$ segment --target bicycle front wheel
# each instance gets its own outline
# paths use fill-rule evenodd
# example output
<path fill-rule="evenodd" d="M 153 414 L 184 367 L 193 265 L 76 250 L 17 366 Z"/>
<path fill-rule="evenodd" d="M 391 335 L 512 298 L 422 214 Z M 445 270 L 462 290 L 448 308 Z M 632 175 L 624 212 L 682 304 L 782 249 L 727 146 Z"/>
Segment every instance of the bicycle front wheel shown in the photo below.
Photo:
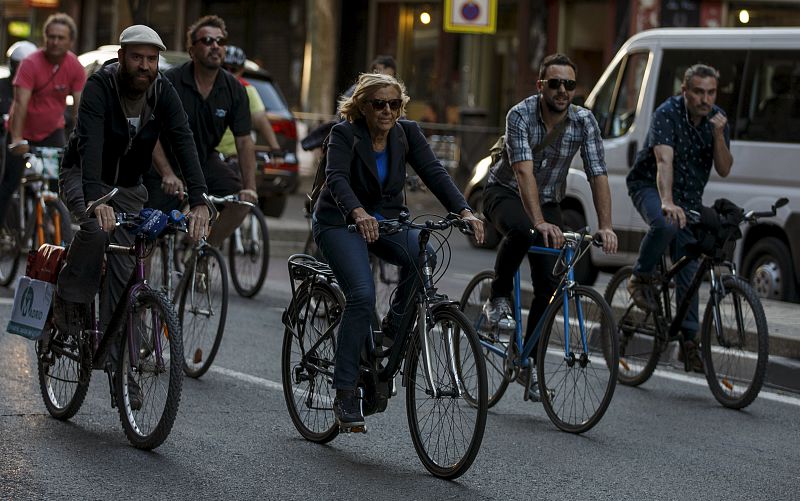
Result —
<path fill-rule="evenodd" d="M 232 282 L 238 294 L 244 297 L 253 297 L 260 291 L 267 275 L 269 260 L 269 239 L 266 221 L 264 215 L 258 207 L 253 207 L 242 223 L 228 240 L 229 260 Z"/>
<path fill-rule="evenodd" d="M 618 364 L 618 347 L 615 336 L 616 329 L 610 308 L 600 294 L 591 288 L 579 286 L 568 290 L 567 312 L 561 293 L 554 300 L 558 306 L 548 310 L 539 344 L 537 359 L 538 381 L 540 393 L 545 410 L 553 423 L 561 430 L 573 433 L 581 433 L 590 429 L 598 423 L 610 404 L 616 384 Z"/>
<path fill-rule="evenodd" d="M 334 439 L 339 433 L 333 410 L 335 391 L 332 386 L 336 344 L 336 331 L 344 305 L 344 300 L 331 286 L 322 282 L 316 283 L 311 279 L 302 285 L 287 310 L 292 325 L 285 330 L 281 358 L 283 390 L 287 408 L 293 423 L 302 436 L 311 442 L 326 443 Z"/>
<path fill-rule="evenodd" d="M 626 266 L 617 271 L 607 286 L 604 297 L 612 312 L 617 328 L 616 336 L 619 346 L 619 362 L 618 379 L 621 384 L 632 386 L 637 386 L 647 381 L 655 369 L 660 358 L 661 350 L 654 324 L 655 320 L 652 313 L 645 312 L 636 306 L 627 288 L 628 282 L 633 272 L 632 267 Z"/>
<path fill-rule="evenodd" d="M 45 206 L 46 210 L 43 215 L 44 235 L 45 241 L 38 244 L 49 243 L 56 245 L 66 245 L 71 242 L 73 235 L 71 223 L 71 217 L 67 208 L 61 200 L 45 200 Z"/>
<path fill-rule="evenodd" d="M 184 357 L 184 372 L 190 377 L 199 378 L 207 371 L 213 362 L 218 351 L 225 329 L 229 296 L 227 272 L 222 254 L 215 248 L 205 244 L 196 251 L 196 262 L 188 264 L 183 281 L 179 305 L 179 317 L 183 333 Z"/>
<path fill-rule="evenodd" d="M 84 400 L 88 390 L 92 368 L 88 340 L 86 333 L 74 334 L 68 334 L 51 327 L 48 340 L 37 341 L 38 376 L 41 393 L 48 412 L 55 418 L 61 420 L 68 420 L 78 412 Z"/>
<path fill-rule="evenodd" d="M 729 275 L 722 278 L 722 295 L 718 298 L 718 306 L 714 304 L 714 296 L 710 298 L 705 310 L 702 328 L 702 355 L 705 366 L 706 378 L 713 395 L 723 406 L 740 410 L 752 403 L 759 393 L 764 381 L 768 357 L 768 326 L 762 304 L 751 286 L 741 278 Z"/>
<path fill-rule="evenodd" d="M 481 445 L 485 426 L 488 400 L 485 364 L 478 338 L 471 324 L 462 312 L 453 307 L 443 307 L 433 311 L 433 321 L 427 333 L 416 331 L 409 346 L 405 363 L 406 406 L 411 437 L 418 455 L 426 469 L 438 478 L 454 479 L 466 472 L 473 462 Z M 423 356 L 423 342 L 427 345 L 427 358 L 430 362 L 430 382 L 427 378 Z"/>
<path fill-rule="evenodd" d="M 502 330 L 495 327 L 491 329 L 482 313 L 483 304 L 489 299 L 491 292 L 491 282 L 494 278 L 494 272 L 490 270 L 484 270 L 471 279 L 463 293 L 460 302 L 460 308 L 476 331 L 479 339 L 486 366 L 488 395 L 488 408 L 494 406 L 503 396 L 508 386 L 512 374 L 507 357 L 509 346 L 515 342 L 515 331 Z"/>
<path fill-rule="evenodd" d="M 121 422 L 128 440 L 136 448 L 150 450 L 162 444 L 169 434 L 176 418 L 181 395 L 183 376 L 183 352 L 180 326 L 171 302 L 164 296 L 148 288 L 138 293 L 129 315 L 128 324 L 122 343 L 116 369 L 115 380 L 116 400 Z"/>

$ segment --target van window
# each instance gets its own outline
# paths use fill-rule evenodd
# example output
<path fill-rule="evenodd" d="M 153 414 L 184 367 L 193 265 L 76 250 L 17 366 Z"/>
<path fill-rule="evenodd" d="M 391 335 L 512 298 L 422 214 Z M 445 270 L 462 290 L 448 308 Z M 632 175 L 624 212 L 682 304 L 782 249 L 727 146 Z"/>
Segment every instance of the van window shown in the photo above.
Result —
<path fill-rule="evenodd" d="M 740 119 L 740 139 L 770 142 L 800 142 L 800 51 L 752 51 L 748 73 L 745 78 L 748 84 L 744 90 L 745 95 L 743 101 Z"/>
<path fill-rule="evenodd" d="M 683 77 L 687 68 L 694 64 L 699 63 L 709 64 L 718 70 L 720 74 L 716 103 L 726 113 L 731 131 L 732 139 L 736 137 L 736 127 L 737 107 L 741 90 L 741 82 L 747 54 L 746 50 L 686 50 L 668 49 L 664 50 L 658 82 L 654 107 L 658 107 L 669 97 L 680 93 Z"/>
<path fill-rule="evenodd" d="M 613 138 L 622 136 L 627 133 L 634 121 L 642 85 L 642 80 L 649 56 L 648 52 L 631 53 L 619 63 L 610 74 L 597 94 L 591 109 L 598 122 L 603 138 Z"/>

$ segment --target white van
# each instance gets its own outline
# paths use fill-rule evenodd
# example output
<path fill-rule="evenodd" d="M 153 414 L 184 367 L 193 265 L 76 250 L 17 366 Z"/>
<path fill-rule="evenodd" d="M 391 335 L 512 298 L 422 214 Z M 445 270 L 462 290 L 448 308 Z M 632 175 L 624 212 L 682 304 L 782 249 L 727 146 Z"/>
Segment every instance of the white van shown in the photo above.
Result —
<path fill-rule="evenodd" d="M 602 269 L 632 263 L 637 255 L 640 241 L 647 228 L 628 196 L 625 180 L 637 152 L 645 142 L 653 111 L 670 96 L 678 94 L 686 67 L 699 62 L 709 64 L 719 70 L 720 78 L 716 103 L 726 112 L 731 129 L 731 150 L 734 160 L 731 174 L 723 180 L 713 171 L 705 191 L 704 204 L 709 205 L 717 198 L 726 197 L 745 209 L 768 210 L 778 197 L 788 197 L 790 202 L 778 211 L 777 217 L 763 220 L 757 226 L 745 226 L 735 257 L 739 273 L 748 278 L 762 296 L 786 300 L 798 299 L 800 262 L 800 29 L 763 28 L 749 29 L 694 29 L 668 28 L 638 33 L 622 46 L 586 100 L 586 105 L 594 112 L 602 131 L 613 201 L 613 223 L 620 240 L 620 253 L 614 256 L 605 255 L 598 249 L 592 249 L 592 264 Z M 598 228 L 590 190 L 581 163 L 578 158 L 570 170 L 564 208 L 577 213 L 593 228 Z"/>

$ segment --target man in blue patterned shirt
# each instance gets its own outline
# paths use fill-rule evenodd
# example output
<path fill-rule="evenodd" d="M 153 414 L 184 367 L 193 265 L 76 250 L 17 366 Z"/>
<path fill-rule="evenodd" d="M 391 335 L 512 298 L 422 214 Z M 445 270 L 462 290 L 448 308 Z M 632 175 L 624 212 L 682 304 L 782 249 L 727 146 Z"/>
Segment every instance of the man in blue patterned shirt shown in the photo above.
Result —
<path fill-rule="evenodd" d="M 704 189 L 709 177 L 712 165 L 720 176 L 725 177 L 729 174 L 733 161 L 729 148 L 729 131 L 725 114 L 715 103 L 719 74 L 713 67 L 697 63 L 685 71 L 681 95 L 670 97 L 655 110 L 644 149 L 638 153 L 634 166 L 627 177 L 628 190 L 635 206 L 650 227 L 641 244 L 640 251 L 627 287 L 635 303 L 644 310 L 658 309 L 650 283 L 656 264 L 668 246 L 672 243 L 671 256 L 674 262 L 686 254 L 686 246 L 695 240 L 686 224 L 686 210 L 700 210 Z M 698 327 L 698 298 L 695 293 L 692 304 L 681 326 L 683 341 L 679 357 L 687 371 L 703 372 L 703 365 L 694 340 Z M 676 300 L 681 301 L 698 266 L 696 261 L 682 269 L 676 278 Z"/>
<path fill-rule="evenodd" d="M 565 194 L 567 173 L 573 157 L 580 148 L 585 171 L 591 187 L 600 227 L 598 233 L 603 242 L 604 252 L 617 252 L 617 238 L 611 228 L 611 200 L 600 130 L 590 110 L 571 104 L 576 88 L 576 66 L 568 57 L 555 53 L 545 58 L 541 65 L 537 84 L 538 94 L 528 97 L 508 111 L 506 125 L 506 149 L 509 161 L 499 161 L 492 167 L 484 194 L 484 214 L 504 236 L 497 254 L 490 298 L 484 306 L 483 312 L 491 326 L 512 330 L 516 327 L 509 303 L 514 275 L 531 245 L 542 245 L 557 248 L 563 244 L 561 202 Z M 552 273 L 556 257 L 530 254 L 529 258 L 534 294 L 529 313 L 525 341 L 530 337 L 559 282 Z M 532 380 L 530 399 L 539 400 L 537 384 Z M 518 380 L 525 385 L 532 371 L 528 368 Z M 549 131 L 556 129 L 544 148 L 535 147 L 543 142 Z"/>

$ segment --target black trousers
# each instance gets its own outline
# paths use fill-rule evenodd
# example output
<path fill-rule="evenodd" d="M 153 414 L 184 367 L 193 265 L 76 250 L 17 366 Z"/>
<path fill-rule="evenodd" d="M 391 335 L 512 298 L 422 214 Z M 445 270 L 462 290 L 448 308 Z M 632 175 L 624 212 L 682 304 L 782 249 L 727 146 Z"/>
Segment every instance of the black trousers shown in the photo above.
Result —
<path fill-rule="evenodd" d="M 518 192 L 499 186 L 490 186 L 484 190 L 484 215 L 498 230 L 504 237 L 499 246 L 495 263 L 495 278 L 492 283 L 491 297 L 511 297 L 513 289 L 513 276 L 521 264 L 524 257 L 528 255 L 533 289 L 533 296 L 529 313 L 525 341 L 529 339 L 559 282 L 552 272 L 557 260 L 556 256 L 528 253 L 528 249 L 531 245 L 544 246 L 544 241 L 540 234 L 532 233 L 533 225 L 525 211 Z M 545 220 L 562 228 L 562 213 L 559 205 L 555 203 L 546 203 L 541 207 Z"/>

